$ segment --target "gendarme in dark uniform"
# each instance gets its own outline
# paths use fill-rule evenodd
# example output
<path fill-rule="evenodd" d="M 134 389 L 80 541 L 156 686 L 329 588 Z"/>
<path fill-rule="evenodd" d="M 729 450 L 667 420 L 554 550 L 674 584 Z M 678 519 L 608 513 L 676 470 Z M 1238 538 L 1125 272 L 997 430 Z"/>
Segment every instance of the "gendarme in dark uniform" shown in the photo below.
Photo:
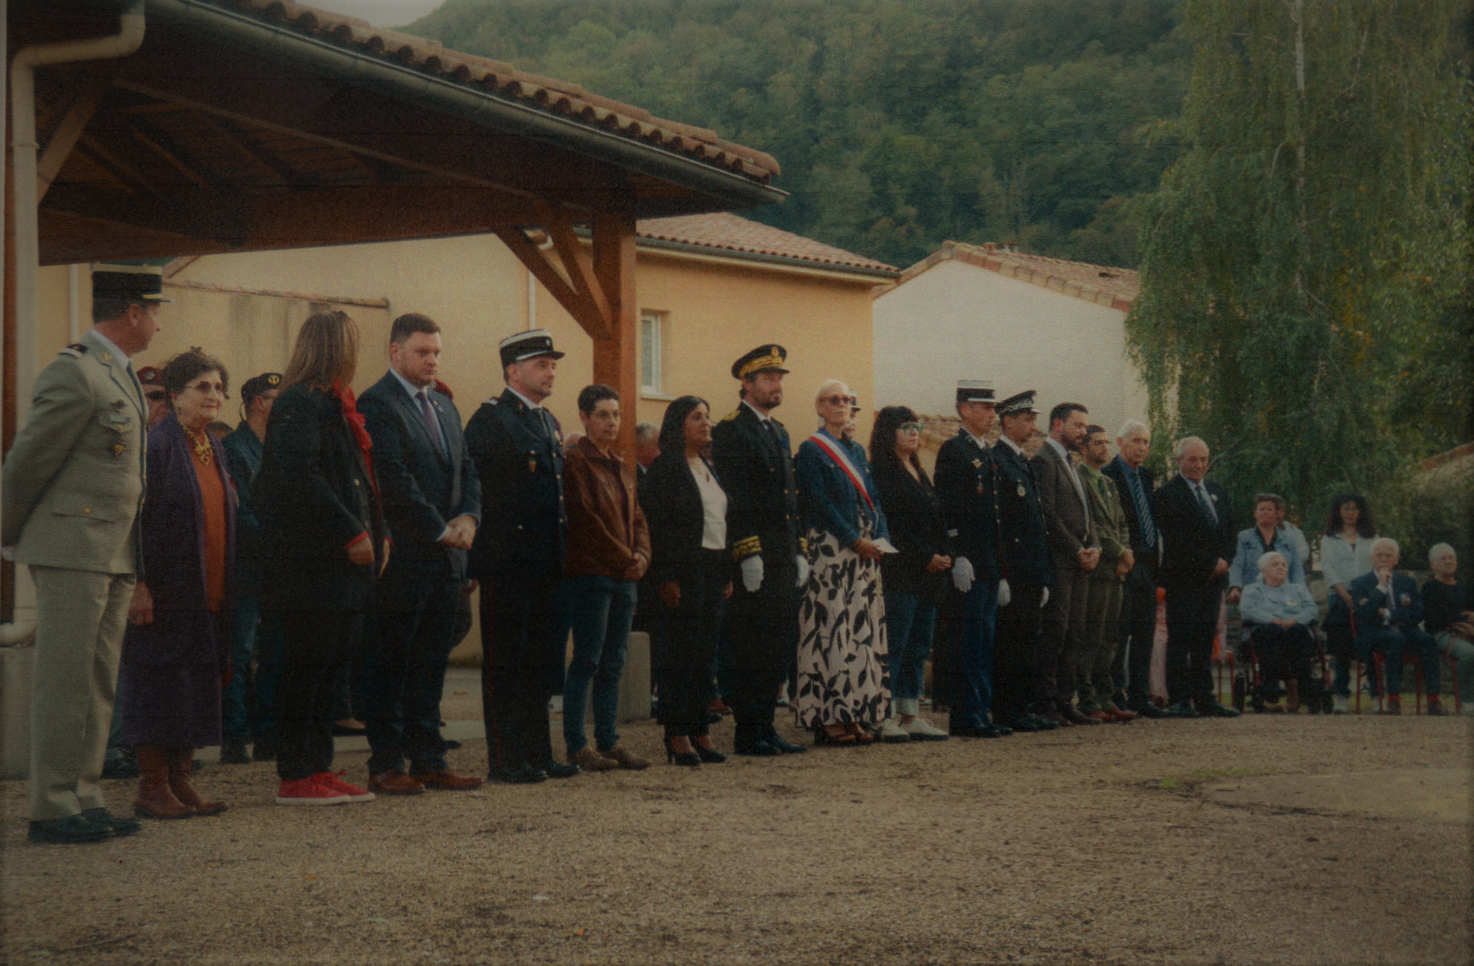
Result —
<path fill-rule="evenodd" d="M 482 404 L 467 422 L 465 440 L 481 483 L 481 520 L 469 562 L 470 575 L 481 582 L 480 621 L 483 649 L 483 703 L 491 777 L 505 782 L 526 783 L 577 773 L 577 767 L 555 763 L 551 746 L 548 705 L 554 672 L 561 670 L 562 646 L 555 638 L 555 601 L 563 572 L 567 525 L 562 492 L 563 455 L 560 424 L 540 403 L 552 389 L 550 375 L 541 396 L 530 398 L 543 388 L 521 384 L 521 365 L 538 359 L 561 359 L 546 329 L 519 333 L 502 341 L 499 350 L 508 387 L 499 397 Z"/>
<path fill-rule="evenodd" d="M 999 737 L 1010 733 L 1008 728 L 998 726 L 992 721 L 995 635 L 1000 581 L 1000 528 L 997 498 L 997 469 L 989 448 L 969 428 L 969 419 L 980 433 L 991 427 L 994 392 L 990 381 L 964 380 L 958 383 L 956 400 L 958 412 L 965 422 L 956 436 L 943 442 L 936 458 L 935 487 L 953 550 L 953 589 L 947 595 L 940 624 L 947 648 L 949 731 L 956 736 Z"/>
<path fill-rule="evenodd" d="M 727 544 L 739 569 L 728 611 L 733 680 L 734 746 L 737 753 L 766 756 L 807 750 L 780 738 L 772 726 L 777 691 L 795 657 L 797 647 L 800 557 L 804 553 L 789 437 L 784 427 L 766 412 L 778 404 L 769 393 L 777 375 L 777 400 L 781 402 L 781 376 L 785 374 L 786 350 L 770 343 L 753 350 L 732 364 L 732 376 L 742 381 L 747 398 L 713 428 L 713 463 L 728 497 Z"/>
<path fill-rule="evenodd" d="M 996 407 L 1005 432 L 992 449 L 999 475 L 998 497 L 1004 569 L 1010 584 L 1010 603 L 998 611 L 994 677 L 994 718 L 1019 732 L 1054 728 L 1054 723 L 1030 713 L 1042 706 L 1043 694 L 1037 656 L 1042 597 L 1054 578 L 1047 537 L 1046 524 L 1040 507 L 1038 485 L 1026 454 L 1008 434 L 1015 417 L 1035 416 L 1034 391 L 1026 391 L 1005 399 Z M 1017 423 L 1032 430 L 1032 420 Z"/>

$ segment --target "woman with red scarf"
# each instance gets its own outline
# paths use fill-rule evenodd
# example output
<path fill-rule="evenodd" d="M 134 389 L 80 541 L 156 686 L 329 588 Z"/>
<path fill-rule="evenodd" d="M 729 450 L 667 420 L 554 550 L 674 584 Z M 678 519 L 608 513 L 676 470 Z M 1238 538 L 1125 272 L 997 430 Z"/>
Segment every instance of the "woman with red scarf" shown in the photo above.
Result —
<path fill-rule="evenodd" d="M 387 562 L 389 550 L 373 468 L 371 442 L 350 387 L 356 368 L 359 336 L 357 325 L 345 312 L 329 310 L 310 316 L 301 328 L 268 424 L 256 494 L 268 581 L 263 604 L 281 614 L 284 645 L 276 711 L 278 746 L 279 804 L 299 805 L 370 801 L 374 796 L 333 773 L 333 694 L 336 675 L 360 646 L 365 611 L 376 579 Z"/>

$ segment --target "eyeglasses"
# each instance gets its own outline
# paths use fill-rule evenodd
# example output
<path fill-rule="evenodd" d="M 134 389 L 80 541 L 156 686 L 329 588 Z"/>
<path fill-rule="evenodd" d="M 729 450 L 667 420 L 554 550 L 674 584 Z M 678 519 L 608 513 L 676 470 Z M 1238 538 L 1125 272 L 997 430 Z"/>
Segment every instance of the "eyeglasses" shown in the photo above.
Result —
<path fill-rule="evenodd" d="M 844 405 L 848 406 L 854 402 L 854 397 L 842 395 L 834 395 L 824 398 L 820 401 L 830 405 Z"/>
<path fill-rule="evenodd" d="M 920 432 L 923 428 L 923 424 L 920 422 L 909 422 L 898 425 L 898 430 L 905 432 Z"/>

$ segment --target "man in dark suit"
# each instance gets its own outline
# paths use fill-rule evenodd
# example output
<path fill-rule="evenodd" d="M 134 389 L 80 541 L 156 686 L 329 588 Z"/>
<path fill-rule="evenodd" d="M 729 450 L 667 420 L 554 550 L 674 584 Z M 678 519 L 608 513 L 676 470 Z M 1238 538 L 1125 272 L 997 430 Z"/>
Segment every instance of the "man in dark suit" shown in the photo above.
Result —
<path fill-rule="evenodd" d="M 579 767 L 555 761 L 551 744 L 548 704 L 555 675 L 562 670 L 563 641 L 558 638 L 555 616 L 557 591 L 562 579 L 567 530 L 562 491 L 563 447 L 560 426 L 541 404 L 553 391 L 558 353 L 547 330 L 534 329 L 508 337 L 498 345 L 507 387 L 500 397 L 482 404 L 466 425 L 465 440 L 482 484 L 481 521 L 472 550 L 469 573 L 481 583 L 480 621 L 483 649 L 483 703 L 492 778 L 509 783 L 529 783 L 579 774 Z"/>
<path fill-rule="evenodd" d="M 1000 541 L 997 496 L 997 470 L 984 437 L 995 422 L 995 401 L 991 382 L 964 379 L 957 384 L 956 409 L 963 425 L 956 436 L 942 443 L 936 459 L 935 488 L 953 551 L 952 579 L 956 593 L 944 608 L 950 618 L 942 623 L 949 660 L 949 733 L 956 736 L 993 738 L 1011 734 L 1011 730 L 992 721 L 995 635 L 1001 576 L 999 554 Z"/>
<path fill-rule="evenodd" d="M 1209 466 L 1209 450 L 1205 441 L 1191 435 L 1177 442 L 1174 453 L 1181 473 L 1157 490 L 1153 508 L 1164 546 L 1159 579 L 1166 592 L 1167 640 L 1167 683 L 1171 716 L 1193 718 L 1201 716 L 1238 717 L 1238 712 L 1219 703 L 1214 697 L 1211 658 L 1219 611 L 1237 535 L 1231 503 L 1220 486 L 1204 479 Z"/>
<path fill-rule="evenodd" d="M 1162 543 L 1153 510 L 1154 477 L 1150 469 L 1143 465 L 1150 449 L 1151 431 L 1145 423 L 1132 419 L 1123 425 L 1117 438 L 1118 454 L 1101 471 L 1115 483 L 1128 526 L 1134 562 L 1123 587 L 1117 653 L 1112 665 L 1112 678 L 1120 692 L 1117 704 L 1147 718 L 1161 718 L 1164 713 L 1151 701 L 1150 672 L 1157 615 L 1156 578 Z"/>
<path fill-rule="evenodd" d="M 776 694 L 796 658 L 799 589 L 807 578 L 806 548 L 801 533 L 789 437 L 770 412 L 782 402 L 785 348 L 770 343 L 750 351 L 734 363 L 730 372 L 742 383 L 743 401 L 713 429 L 713 464 L 728 498 L 727 541 L 739 569 L 728 611 L 733 683 L 734 751 L 755 757 L 802 753 L 808 749 L 780 738 L 773 725 Z"/>
<path fill-rule="evenodd" d="M 1353 580 L 1348 586 L 1356 614 L 1356 648 L 1359 660 L 1370 665 L 1374 651 L 1385 654 L 1385 714 L 1399 715 L 1404 652 L 1415 654 L 1423 677 L 1423 689 L 1427 697 L 1427 714 L 1436 716 L 1446 714 L 1439 697 L 1441 685 L 1441 663 L 1439 649 L 1433 636 L 1422 629 L 1424 606 L 1414 577 L 1394 571 L 1400 561 L 1400 547 L 1391 538 L 1379 538 L 1373 542 L 1370 553 L 1373 570 Z"/>
<path fill-rule="evenodd" d="M 1083 645 L 1090 572 L 1098 565 L 1101 551 L 1084 488 L 1073 465 L 1071 454 L 1078 450 L 1086 435 L 1088 424 L 1086 407 L 1066 401 L 1055 406 L 1049 415 L 1049 433 L 1041 450 L 1031 461 L 1039 487 L 1040 505 L 1046 524 L 1055 580 L 1043 612 L 1040 638 L 1041 676 L 1049 706 L 1042 713 L 1060 724 L 1080 725 L 1101 723 L 1073 707 L 1077 657 Z"/>
<path fill-rule="evenodd" d="M 33 675 L 29 791 L 31 841 L 73 843 L 92 842 L 139 831 L 137 821 L 110 815 L 98 783 L 103 766 L 124 631 L 141 564 L 139 515 L 143 499 L 147 405 L 129 358 L 145 349 L 158 329 L 163 276 L 157 267 L 109 266 L 92 274 L 94 327 L 52 360 L 35 379 L 32 406 L 4 465 L 1 545 L 13 551 L 13 561 L 29 566 L 36 592 L 35 662 Z"/>
<path fill-rule="evenodd" d="M 365 714 L 371 754 L 368 764 L 370 791 L 387 794 L 416 794 L 430 788 L 465 790 L 481 786 L 482 779 L 457 775 L 447 768 L 445 743 L 439 729 L 440 704 L 466 562 L 480 519 L 480 485 L 453 402 L 434 389 L 443 342 L 438 323 L 426 316 L 410 312 L 395 319 L 390 330 L 390 370 L 357 400 L 374 444 L 373 455 L 386 520 L 395 538 L 395 550 L 377 587 L 374 630 L 369 639 L 365 668 Z"/>
<path fill-rule="evenodd" d="M 1036 713 L 1044 708 L 1038 654 L 1041 606 L 1046 599 L 1054 577 L 1037 483 L 1023 446 L 1034 433 L 1038 413 L 1034 406 L 1034 391 L 1024 391 L 999 402 L 996 409 L 1002 424 L 1002 435 L 992 452 L 998 472 L 997 494 L 1002 548 L 1002 570 L 1008 581 L 1011 598 L 998 609 L 994 674 L 993 717 L 1015 731 L 1030 732 L 1055 729 L 1057 723 Z"/>

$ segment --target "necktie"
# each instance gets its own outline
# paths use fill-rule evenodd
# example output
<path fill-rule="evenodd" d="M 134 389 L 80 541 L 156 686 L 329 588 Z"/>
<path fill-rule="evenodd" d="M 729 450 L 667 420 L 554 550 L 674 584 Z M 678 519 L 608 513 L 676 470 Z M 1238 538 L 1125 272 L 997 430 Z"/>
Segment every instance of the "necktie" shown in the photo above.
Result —
<path fill-rule="evenodd" d="M 1151 511 L 1150 505 L 1145 496 L 1139 473 L 1133 472 L 1127 474 L 1141 533 L 1142 548 L 1149 550 L 1154 548 L 1157 538 L 1155 526 Z"/>
<path fill-rule="evenodd" d="M 427 390 L 421 389 L 416 394 L 421 415 L 426 425 L 427 431 L 443 455 L 445 449 L 440 427 L 435 413 L 428 398 Z"/>
<path fill-rule="evenodd" d="M 1199 483 L 1194 485 L 1198 495 L 1199 501 L 1212 524 L 1216 527 L 1219 522 L 1210 498 L 1203 484 Z"/>

